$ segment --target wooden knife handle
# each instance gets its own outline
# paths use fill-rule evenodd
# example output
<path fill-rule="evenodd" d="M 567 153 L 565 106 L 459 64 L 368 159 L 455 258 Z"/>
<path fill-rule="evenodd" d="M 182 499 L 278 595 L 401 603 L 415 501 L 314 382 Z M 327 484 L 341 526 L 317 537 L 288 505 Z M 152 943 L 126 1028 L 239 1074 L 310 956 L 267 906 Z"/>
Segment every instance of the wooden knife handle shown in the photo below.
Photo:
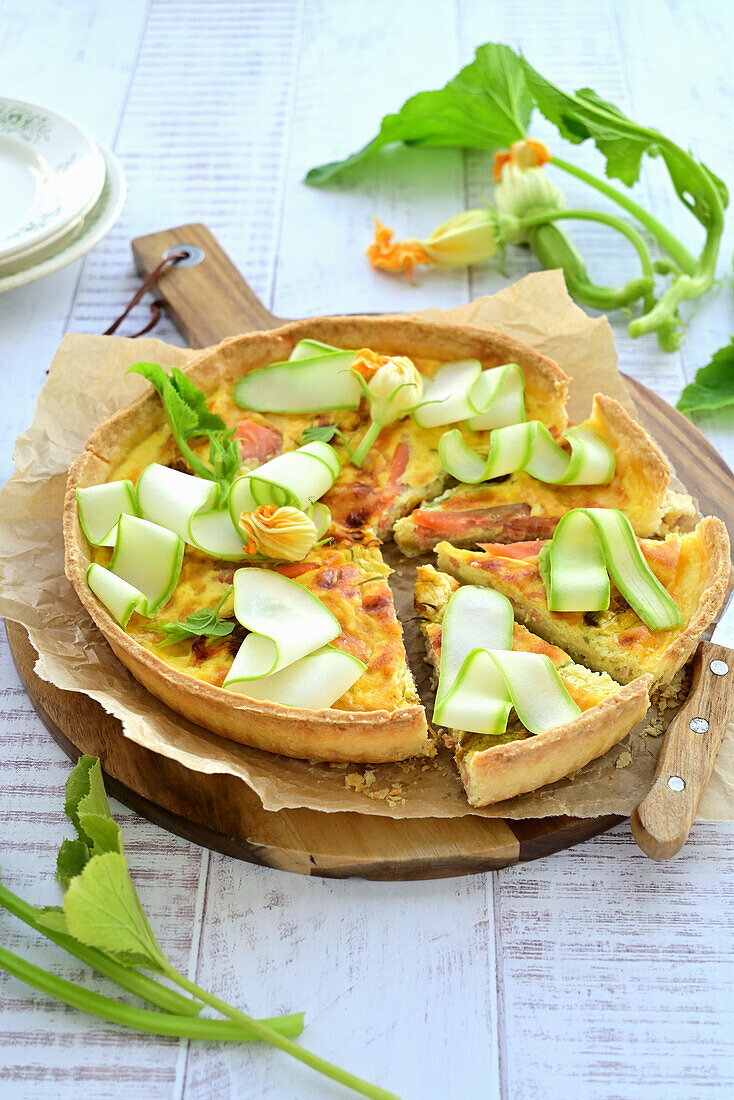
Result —
<path fill-rule="evenodd" d="M 702 641 L 694 659 L 692 688 L 685 704 L 668 728 L 662 745 L 652 788 L 631 815 L 632 832 L 640 848 L 652 859 L 663 860 L 675 855 L 687 840 L 701 797 L 710 776 L 725 734 L 734 703 L 734 652 L 729 648 Z"/>
<path fill-rule="evenodd" d="M 213 235 L 204 225 L 193 223 L 157 232 L 132 241 L 132 248 L 138 273 L 144 277 L 156 267 L 167 251 L 188 245 L 204 253 L 201 261 L 192 265 L 178 263 L 167 268 L 152 292 L 161 300 L 190 347 L 199 348 L 215 344 L 230 336 L 273 328 L 284 323 L 267 310 Z"/>

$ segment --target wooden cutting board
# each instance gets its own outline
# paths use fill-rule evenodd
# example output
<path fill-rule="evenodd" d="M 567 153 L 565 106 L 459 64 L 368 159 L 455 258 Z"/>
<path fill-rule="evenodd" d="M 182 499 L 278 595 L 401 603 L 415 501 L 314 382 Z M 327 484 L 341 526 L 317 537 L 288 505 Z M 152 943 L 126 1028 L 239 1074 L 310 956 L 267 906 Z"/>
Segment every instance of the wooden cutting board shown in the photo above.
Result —
<path fill-rule="evenodd" d="M 73 760 L 85 752 L 101 758 L 109 792 L 153 822 L 192 841 L 247 861 L 300 873 L 337 877 L 355 875 L 378 880 L 407 880 L 471 874 L 541 857 L 569 847 L 611 827 L 623 819 L 609 816 L 593 819 L 551 818 L 518 821 L 480 818 L 394 820 L 355 813 L 328 814 L 309 810 L 264 811 L 258 798 L 241 780 L 229 775 L 202 775 L 124 739 L 120 722 L 87 696 L 60 690 L 34 675 L 35 653 L 22 626 L 7 622 L 9 643 L 21 678 L 39 716 L 55 740 Z M 166 250 L 188 246 L 203 253 L 201 261 L 190 265 L 188 260 L 167 269 L 154 292 L 163 302 L 190 347 L 206 347 L 229 335 L 276 327 L 283 322 L 264 307 L 207 229 L 200 225 L 186 225 L 137 239 L 132 245 L 138 269 L 143 277 L 155 268 Z M 702 512 L 719 514 L 734 531 L 734 476 L 718 454 L 693 425 L 645 387 L 628 379 L 642 422 L 674 460 L 680 477 L 699 500 Z"/>

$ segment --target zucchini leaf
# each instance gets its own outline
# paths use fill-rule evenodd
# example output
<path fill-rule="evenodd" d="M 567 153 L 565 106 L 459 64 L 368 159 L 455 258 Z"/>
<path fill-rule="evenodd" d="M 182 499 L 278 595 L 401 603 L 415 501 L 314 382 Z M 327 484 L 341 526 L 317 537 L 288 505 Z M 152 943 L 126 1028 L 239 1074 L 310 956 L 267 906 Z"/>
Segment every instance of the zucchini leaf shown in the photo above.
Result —
<path fill-rule="evenodd" d="M 685 387 L 677 404 L 678 410 L 686 415 L 694 412 L 715 410 L 734 407 L 734 336 L 729 344 L 718 350 L 713 356 L 710 363 L 697 371 L 694 381 Z"/>
<path fill-rule="evenodd" d="M 714 213 L 706 196 L 706 182 L 714 185 L 725 208 L 729 202 L 726 185 L 704 165 L 656 130 L 641 126 L 630 119 L 615 105 L 601 97 L 590 88 L 582 88 L 573 93 L 566 93 L 550 82 L 523 59 L 528 86 L 539 110 L 558 130 L 562 137 L 575 144 L 591 139 L 605 158 L 607 176 L 619 179 L 628 186 L 633 186 L 639 178 L 643 155 L 662 156 L 678 196 L 699 221 L 707 228 Z"/>
<path fill-rule="evenodd" d="M 488 43 L 477 48 L 475 59 L 443 88 L 419 93 L 406 101 L 398 112 L 384 117 L 378 135 L 360 150 L 347 158 L 312 168 L 305 177 L 306 184 L 320 185 L 334 178 L 345 169 L 359 163 L 387 145 L 399 142 L 415 145 L 492 149 L 503 148 L 525 137 L 534 103 L 527 87 L 522 61 L 511 48 L 501 44 Z"/>

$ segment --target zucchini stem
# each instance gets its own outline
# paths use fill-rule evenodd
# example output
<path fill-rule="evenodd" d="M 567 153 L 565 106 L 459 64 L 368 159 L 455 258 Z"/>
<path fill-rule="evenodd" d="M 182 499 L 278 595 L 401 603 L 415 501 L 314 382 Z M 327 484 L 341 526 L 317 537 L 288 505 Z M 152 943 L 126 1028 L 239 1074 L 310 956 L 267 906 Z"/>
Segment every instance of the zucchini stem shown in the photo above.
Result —
<path fill-rule="evenodd" d="M 574 177 L 579 179 L 600 192 L 624 209 L 649 231 L 684 272 L 692 276 L 696 272 L 697 260 L 674 235 L 656 218 L 627 195 L 605 181 L 564 159 L 553 155 L 550 163 Z"/>

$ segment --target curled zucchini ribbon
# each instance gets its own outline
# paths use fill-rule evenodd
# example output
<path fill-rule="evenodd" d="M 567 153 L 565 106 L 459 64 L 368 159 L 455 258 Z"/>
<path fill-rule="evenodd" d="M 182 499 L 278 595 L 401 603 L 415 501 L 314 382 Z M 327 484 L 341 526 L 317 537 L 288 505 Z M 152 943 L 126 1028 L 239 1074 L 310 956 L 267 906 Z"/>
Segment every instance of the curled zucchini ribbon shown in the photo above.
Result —
<path fill-rule="evenodd" d="M 487 735 L 504 734 L 513 707 L 523 725 L 532 733 L 537 734 L 579 716 L 580 709 L 570 696 L 550 659 L 546 655 L 512 651 L 513 613 L 508 599 L 495 591 L 475 586 L 462 586 L 451 597 L 443 619 L 439 681 L 433 720 L 448 728 Z"/>
<path fill-rule="evenodd" d="M 491 433 L 489 451 L 486 458 L 481 457 L 466 444 L 459 429 L 454 429 L 443 434 L 439 443 L 439 452 L 443 468 L 461 483 L 477 483 L 523 470 L 538 480 L 554 485 L 581 485 L 606 484 L 613 478 L 615 470 L 615 453 L 596 433 L 583 426 L 570 429 L 563 435 L 571 449 L 569 454 L 556 443 L 545 426 L 540 421 L 529 421 L 499 428 Z"/>
<path fill-rule="evenodd" d="M 117 524 L 121 515 L 126 514 L 140 517 L 140 512 L 136 492 L 131 480 L 121 480 L 83 488 L 77 488 L 76 493 L 79 520 L 83 531 L 90 544 L 96 546 L 114 546 L 117 534 Z"/>
<path fill-rule="evenodd" d="M 122 514 L 118 517 L 116 540 L 109 568 L 93 563 L 88 567 L 86 578 L 90 588 L 124 629 L 134 610 L 149 618 L 170 598 L 178 581 L 182 564 L 184 547 L 183 539 L 176 533 L 134 515 Z"/>
<path fill-rule="evenodd" d="M 618 509 L 573 509 L 561 518 L 551 541 L 540 550 L 539 569 L 546 588 L 548 606 L 551 611 L 578 612 L 606 610 L 610 603 L 610 578 L 630 606 L 651 631 L 674 628 L 682 623 L 682 613 L 670 595 L 652 571 L 644 557 L 629 521 Z"/>
<path fill-rule="evenodd" d="M 217 559 L 239 561 L 246 558 L 243 542 L 247 540 L 238 520 L 242 512 L 253 510 L 260 504 L 290 504 L 308 513 L 315 524 L 318 538 L 322 538 L 331 523 L 327 506 L 315 502 L 332 486 L 340 468 L 340 462 L 333 448 L 323 442 L 314 442 L 276 458 L 233 482 L 225 509 L 217 507 L 217 487 L 215 483 L 154 463 L 145 468 L 138 481 L 137 492 L 130 481 L 113 482 L 76 490 L 80 522 L 88 541 L 95 546 L 114 546 L 120 515 L 137 516 L 177 534 L 184 542 Z"/>
<path fill-rule="evenodd" d="M 273 364 L 250 372 L 242 377 L 234 387 L 234 401 L 242 407 L 261 412 L 286 413 L 313 412 L 358 408 L 363 395 L 358 380 L 350 371 L 357 352 L 335 348 L 317 341 L 303 340 L 297 344 L 287 361 Z"/>
<path fill-rule="evenodd" d="M 256 699 L 312 709 L 322 709 L 330 706 L 353 685 L 367 667 L 356 658 L 327 644 L 342 632 L 339 622 L 317 597 L 300 585 L 274 572 L 253 568 L 237 570 L 234 577 L 234 600 L 235 616 L 250 632 L 241 644 L 223 685 L 227 689 Z"/>
<path fill-rule="evenodd" d="M 511 363 L 484 371 L 479 360 L 470 359 L 447 363 L 436 372 L 424 394 L 423 402 L 413 413 L 414 420 L 420 427 L 429 428 L 465 420 L 471 430 L 484 430 L 498 428 L 525 421 L 524 392 L 524 376 L 519 366 Z"/>
<path fill-rule="evenodd" d="M 241 539 L 247 537 L 239 521 L 242 512 L 250 512 L 263 505 L 292 506 L 307 512 L 332 486 L 341 469 L 341 462 L 335 450 L 327 443 L 317 441 L 308 443 L 294 451 L 282 454 L 233 482 L 229 493 L 228 506 L 232 522 Z"/>

